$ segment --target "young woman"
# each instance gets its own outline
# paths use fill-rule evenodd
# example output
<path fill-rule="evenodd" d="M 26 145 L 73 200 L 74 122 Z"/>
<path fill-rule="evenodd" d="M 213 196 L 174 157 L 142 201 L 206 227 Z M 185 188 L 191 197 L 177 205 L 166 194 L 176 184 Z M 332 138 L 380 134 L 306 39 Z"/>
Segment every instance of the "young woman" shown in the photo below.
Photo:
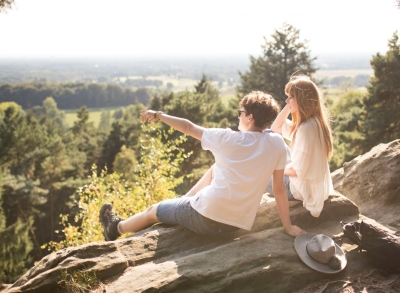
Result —
<path fill-rule="evenodd" d="M 303 201 L 303 205 L 315 217 L 319 216 L 323 208 L 324 202 L 333 190 L 333 186 L 329 168 L 328 161 L 332 154 L 333 145 L 332 140 L 332 132 L 329 123 L 328 113 L 324 103 L 323 97 L 317 86 L 307 76 L 295 76 L 285 85 L 285 93 L 287 94 L 286 105 L 277 117 L 271 126 L 271 131 L 282 134 L 284 138 L 290 141 L 291 157 L 292 162 L 285 167 L 284 173 L 289 199 L 295 199 Z M 293 120 L 287 119 L 290 113 Z"/>

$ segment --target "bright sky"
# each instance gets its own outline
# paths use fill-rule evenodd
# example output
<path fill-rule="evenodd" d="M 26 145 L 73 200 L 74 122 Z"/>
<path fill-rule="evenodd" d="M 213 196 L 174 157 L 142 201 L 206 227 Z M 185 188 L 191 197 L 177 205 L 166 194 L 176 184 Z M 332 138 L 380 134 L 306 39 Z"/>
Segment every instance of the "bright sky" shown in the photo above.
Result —
<path fill-rule="evenodd" d="M 85 56 L 163 56 L 240 54 L 247 55 L 259 55 L 265 38 L 269 36 L 286 21 L 299 29 L 301 39 L 308 39 L 312 53 L 367 53 L 386 52 L 388 40 L 396 30 L 400 33 L 400 13 L 395 0 L 337 0 L 333 1 L 321 0 L 200 0 L 76 0 L 15 0 L 15 7 L 5 13 L 0 13 L 0 57 L 44 57 Z"/>

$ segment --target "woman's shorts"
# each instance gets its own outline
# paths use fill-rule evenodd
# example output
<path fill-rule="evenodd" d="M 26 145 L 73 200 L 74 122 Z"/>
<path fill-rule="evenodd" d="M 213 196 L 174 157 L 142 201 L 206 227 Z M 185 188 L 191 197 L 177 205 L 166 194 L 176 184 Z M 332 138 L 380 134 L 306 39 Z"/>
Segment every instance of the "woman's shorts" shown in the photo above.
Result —
<path fill-rule="evenodd" d="M 284 183 L 286 188 L 288 200 L 291 201 L 297 201 L 296 197 L 295 199 L 290 189 L 290 180 L 289 176 L 284 175 Z M 271 178 L 267 187 L 266 192 L 274 196 L 272 185 L 272 178 Z"/>
<path fill-rule="evenodd" d="M 193 209 L 190 203 L 190 197 L 178 197 L 180 198 L 169 199 L 162 201 L 158 204 L 157 212 L 156 213 L 158 221 L 165 224 L 178 225 L 185 227 L 196 233 L 203 235 L 226 235 L 238 230 L 240 228 L 217 222 L 203 216 Z"/>

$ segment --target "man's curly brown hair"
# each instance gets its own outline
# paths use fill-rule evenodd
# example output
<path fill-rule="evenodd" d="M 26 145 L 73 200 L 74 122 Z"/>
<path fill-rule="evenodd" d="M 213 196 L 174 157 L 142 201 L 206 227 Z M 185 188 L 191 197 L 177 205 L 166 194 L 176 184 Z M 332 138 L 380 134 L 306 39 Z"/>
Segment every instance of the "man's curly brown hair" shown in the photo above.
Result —
<path fill-rule="evenodd" d="M 270 127 L 280 111 L 280 107 L 277 101 L 270 95 L 260 91 L 253 91 L 248 94 L 240 101 L 239 106 L 246 111 L 246 116 L 252 114 L 254 118 L 255 122 L 255 126 L 264 129 Z"/>

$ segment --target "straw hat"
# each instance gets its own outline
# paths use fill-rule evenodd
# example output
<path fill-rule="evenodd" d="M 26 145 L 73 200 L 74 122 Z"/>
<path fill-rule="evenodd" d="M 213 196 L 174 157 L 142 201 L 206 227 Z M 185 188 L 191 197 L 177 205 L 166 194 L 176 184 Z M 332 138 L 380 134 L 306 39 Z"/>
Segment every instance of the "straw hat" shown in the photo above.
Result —
<path fill-rule="evenodd" d="M 347 263 L 347 260 L 345 255 L 341 248 L 329 237 L 322 234 L 306 233 L 296 237 L 294 241 L 295 250 L 303 262 L 314 270 L 325 273 L 330 274 L 338 273 L 344 269 Z"/>

